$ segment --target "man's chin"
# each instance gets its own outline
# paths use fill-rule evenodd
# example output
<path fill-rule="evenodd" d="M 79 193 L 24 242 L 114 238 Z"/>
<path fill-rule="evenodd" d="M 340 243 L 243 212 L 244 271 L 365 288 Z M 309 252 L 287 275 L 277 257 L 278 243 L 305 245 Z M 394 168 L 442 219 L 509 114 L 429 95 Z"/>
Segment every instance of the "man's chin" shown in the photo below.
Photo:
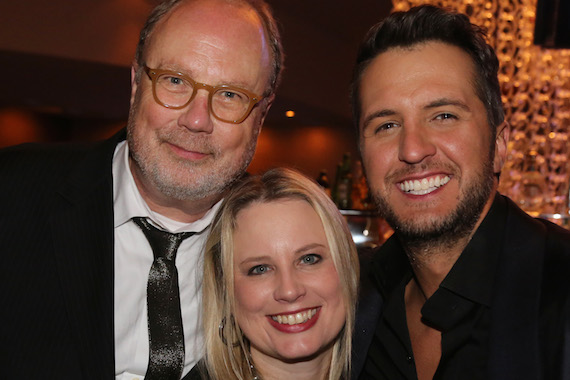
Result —
<path fill-rule="evenodd" d="M 467 229 L 471 228 L 471 223 L 465 223 L 462 217 L 459 205 L 456 209 L 446 210 L 431 210 L 427 209 L 405 212 L 398 212 L 388 205 L 384 199 L 376 198 L 379 213 L 399 236 L 410 242 L 420 242 L 426 240 L 437 240 L 444 235 L 451 234 L 457 234 L 462 235 L 464 231 L 458 231 L 458 227 L 463 226 Z"/>
<path fill-rule="evenodd" d="M 433 213 L 424 213 L 410 217 L 403 218 L 396 214 L 393 210 L 389 209 L 384 213 L 386 221 L 396 231 L 397 235 L 401 239 L 409 246 L 416 246 L 416 248 L 420 248 L 427 244 L 431 246 L 436 245 L 446 246 L 454 243 L 459 239 L 470 235 L 475 227 L 479 218 L 485 202 L 485 198 L 481 196 L 477 198 L 468 197 L 458 204 L 456 208 L 447 212 Z"/>
<path fill-rule="evenodd" d="M 225 191 L 227 187 L 233 180 L 229 178 L 218 178 L 214 175 L 208 176 L 193 176 L 182 180 L 178 179 L 168 178 L 163 177 L 155 178 L 155 185 L 164 196 L 181 201 L 198 201 L 221 194 Z"/>
<path fill-rule="evenodd" d="M 419 218 L 411 218 L 387 217 L 386 220 L 391 227 L 401 235 L 405 236 L 408 238 L 414 238 L 416 239 L 437 236 L 443 233 L 448 229 L 445 226 L 450 224 L 449 217 L 430 215 L 423 215 Z"/>

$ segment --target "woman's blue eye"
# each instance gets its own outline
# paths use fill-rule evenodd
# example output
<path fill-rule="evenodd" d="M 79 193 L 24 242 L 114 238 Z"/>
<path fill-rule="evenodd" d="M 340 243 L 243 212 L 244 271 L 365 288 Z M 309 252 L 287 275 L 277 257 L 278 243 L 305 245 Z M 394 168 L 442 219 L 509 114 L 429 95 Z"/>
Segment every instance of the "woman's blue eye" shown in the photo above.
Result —
<path fill-rule="evenodd" d="M 248 275 L 260 275 L 266 273 L 269 269 L 267 265 L 258 265 L 253 267 L 248 271 Z"/>
<path fill-rule="evenodd" d="M 316 254 L 310 254 L 303 256 L 301 260 L 303 264 L 314 264 L 318 263 L 321 259 L 321 256 L 320 256 Z"/>

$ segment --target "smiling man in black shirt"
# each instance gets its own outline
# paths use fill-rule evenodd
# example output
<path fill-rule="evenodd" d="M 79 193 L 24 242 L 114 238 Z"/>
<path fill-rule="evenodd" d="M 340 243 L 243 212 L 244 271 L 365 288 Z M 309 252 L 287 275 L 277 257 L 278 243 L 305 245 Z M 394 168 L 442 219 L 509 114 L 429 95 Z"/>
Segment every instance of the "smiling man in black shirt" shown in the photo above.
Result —
<path fill-rule="evenodd" d="M 499 380 L 570 379 L 570 233 L 546 221 L 529 217 L 511 201 L 497 192 L 500 171 L 506 158 L 509 129 L 505 123 L 497 74 L 498 61 L 482 30 L 469 22 L 467 16 L 430 6 L 420 6 L 405 12 L 396 12 L 371 29 L 359 51 L 352 90 L 353 107 L 363 161 L 371 191 L 380 213 L 395 230 L 393 237 L 370 255 L 371 263 L 364 257 L 362 295 L 358 312 L 353 367 L 354 378 L 395 380 L 402 379 L 495 379 Z"/>

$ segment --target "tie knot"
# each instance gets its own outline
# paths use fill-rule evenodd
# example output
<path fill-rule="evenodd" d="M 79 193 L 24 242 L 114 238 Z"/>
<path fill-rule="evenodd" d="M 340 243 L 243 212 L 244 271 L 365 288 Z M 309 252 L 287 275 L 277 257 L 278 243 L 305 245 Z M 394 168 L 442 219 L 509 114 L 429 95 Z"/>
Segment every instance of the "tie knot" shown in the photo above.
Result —
<path fill-rule="evenodd" d="M 175 260 L 177 250 L 183 240 L 195 234 L 193 232 L 171 233 L 157 228 L 150 224 L 146 218 L 140 217 L 136 217 L 132 219 L 134 223 L 138 225 L 145 235 L 153 251 L 155 259 L 162 257 L 172 261 Z"/>

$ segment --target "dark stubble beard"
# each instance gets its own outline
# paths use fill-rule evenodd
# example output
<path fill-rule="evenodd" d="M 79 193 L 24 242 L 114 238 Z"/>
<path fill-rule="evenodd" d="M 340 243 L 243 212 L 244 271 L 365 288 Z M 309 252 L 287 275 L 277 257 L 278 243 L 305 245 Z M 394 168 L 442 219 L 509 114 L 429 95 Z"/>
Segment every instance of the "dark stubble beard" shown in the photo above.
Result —
<path fill-rule="evenodd" d="M 463 191 L 458 205 L 451 213 L 444 217 L 420 224 L 410 220 L 404 220 L 399 217 L 386 199 L 376 191 L 372 192 L 379 213 L 395 231 L 398 237 L 407 249 L 408 253 L 412 252 L 429 251 L 435 248 L 452 247 L 459 239 L 469 236 L 472 232 L 491 194 L 494 183 L 493 163 L 494 159 L 494 148 L 490 153 L 488 160 L 484 162 L 480 172 Z"/>

